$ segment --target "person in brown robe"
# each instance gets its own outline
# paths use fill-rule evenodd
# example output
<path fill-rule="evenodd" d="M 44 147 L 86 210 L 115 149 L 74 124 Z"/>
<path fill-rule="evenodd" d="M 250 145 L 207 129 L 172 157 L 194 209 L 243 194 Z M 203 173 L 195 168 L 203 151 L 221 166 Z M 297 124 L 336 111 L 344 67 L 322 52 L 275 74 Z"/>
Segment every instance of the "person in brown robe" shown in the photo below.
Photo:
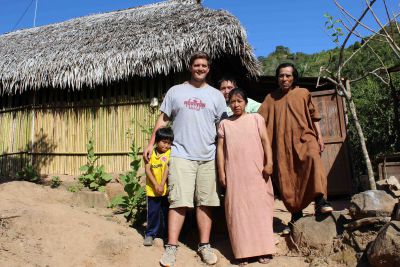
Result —
<path fill-rule="evenodd" d="M 274 178 L 282 199 L 288 211 L 292 213 L 292 223 L 303 216 L 302 211 L 307 206 L 313 201 L 315 201 L 316 214 L 323 213 L 329 213 L 334 210 L 326 200 L 327 192 L 327 177 L 324 170 L 320 154 L 324 149 L 324 145 L 319 124 L 321 118 L 317 109 L 312 100 L 311 95 L 307 89 L 295 86 L 298 78 L 298 72 L 292 63 L 284 63 L 279 65 L 276 71 L 276 79 L 280 88 L 266 96 L 258 112 L 265 120 L 269 138 L 271 140 L 274 163 Z"/>

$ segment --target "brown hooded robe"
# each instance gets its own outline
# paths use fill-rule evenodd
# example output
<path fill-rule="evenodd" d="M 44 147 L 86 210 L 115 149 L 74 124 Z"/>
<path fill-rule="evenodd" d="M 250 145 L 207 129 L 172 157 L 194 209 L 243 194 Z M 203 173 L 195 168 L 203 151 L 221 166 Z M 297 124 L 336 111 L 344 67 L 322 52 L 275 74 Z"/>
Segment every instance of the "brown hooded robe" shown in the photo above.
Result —
<path fill-rule="evenodd" d="M 284 94 L 279 89 L 267 95 L 258 112 L 264 117 L 266 124 L 269 137 L 271 141 L 274 161 L 274 175 L 281 194 L 281 197 L 288 211 L 293 213 L 300 211 L 309 205 L 317 196 L 322 194 L 326 197 L 327 189 L 327 180 L 320 155 L 319 145 L 317 139 L 317 133 L 314 128 L 313 121 L 319 121 L 321 118 L 312 100 L 311 95 L 307 89 L 296 87 Z"/>

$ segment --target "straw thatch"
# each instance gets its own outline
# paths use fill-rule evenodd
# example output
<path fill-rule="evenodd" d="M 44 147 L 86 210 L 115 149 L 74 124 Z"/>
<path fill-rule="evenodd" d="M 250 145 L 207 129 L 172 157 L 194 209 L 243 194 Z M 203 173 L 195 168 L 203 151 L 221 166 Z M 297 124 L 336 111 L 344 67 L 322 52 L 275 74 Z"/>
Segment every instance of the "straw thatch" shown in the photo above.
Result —
<path fill-rule="evenodd" d="M 182 71 L 186 68 L 188 58 L 192 52 L 200 50 L 207 52 L 214 59 L 224 56 L 237 56 L 249 74 L 253 76 L 258 74 L 259 67 L 248 43 L 245 32 L 238 20 L 226 11 L 206 9 L 197 1 L 171 0 L 154 4 L 113 12 L 82 17 L 55 24 L 12 32 L 0 36 L 0 94 L 14 94 L 46 87 L 77 90 L 87 87 L 92 88 L 99 85 L 127 79 L 135 75 L 143 77 Z"/>

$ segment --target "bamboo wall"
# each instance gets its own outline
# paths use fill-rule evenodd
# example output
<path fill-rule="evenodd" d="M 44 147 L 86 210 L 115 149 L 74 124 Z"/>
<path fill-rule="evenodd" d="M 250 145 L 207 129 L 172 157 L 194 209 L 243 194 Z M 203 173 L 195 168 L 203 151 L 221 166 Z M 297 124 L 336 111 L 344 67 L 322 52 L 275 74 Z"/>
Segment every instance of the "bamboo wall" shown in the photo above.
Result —
<path fill-rule="evenodd" d="M 29 141 L 31 130 L 29 126 L 32 125 L 32 116 L 26 108 L 13 111 L 0 113 L 0 123 L 1 127 L 0 136 L 0 149 L 1 153 L 0 162 L 0 174 L 7 174 L 9 173 L 14 174 L 16 170 L 21 169 L 23 165 L 25 165 L 28 159 L 26 153 Z"/>
<path fill-rule="evenodd" d="M 168 76 L 161 76 L 154 78 L 140 78 L 136 77 L 130 80 L 92 89 L 87 89 L 77 92 L 70 90 L 59 90 L 48 88 L 33 92 L 26 93 L 22 96 L 4 97 L 0 99 L 0 121 L 2 128 L 0 135 L 0 172 L 4 175 L 12 176 L 26 164 L 32 163 L 41 174 L 65 174 L 76 175 L 80 174 L 79 167 L 86 163 L 86 145 L 91 135 L 93 139 L 95 151 L 100 157 L 98 164 L 104 164 L 107 172 L 118 173 L 128 170 L 130 161 L 128 154 L 132 140 L 135 140 L 135 144 L 143 148 L 147 143 L 149 136 L 142 132 L 140 125 L 147 127 L 153 127 L 159 112 L 158 108 L 152 109 L 149 105 L 151 98 L 157 97 L 160 104 L 168 88 L 175 84 L 183 82 L 188 77 L 182 73 Z"/>

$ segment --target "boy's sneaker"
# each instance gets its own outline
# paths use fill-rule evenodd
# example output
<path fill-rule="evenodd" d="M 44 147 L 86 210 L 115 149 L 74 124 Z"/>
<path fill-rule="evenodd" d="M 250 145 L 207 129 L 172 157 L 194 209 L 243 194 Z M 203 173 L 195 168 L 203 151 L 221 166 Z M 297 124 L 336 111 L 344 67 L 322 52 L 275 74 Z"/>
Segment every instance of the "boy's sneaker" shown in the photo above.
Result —
<path fill-rule="evenodd" d="M 198 254 L 200 255 L 203 262 L 209 265 L 213 265 L 217 263 L 218 259 L 216 254 L 215 254 L 211 248 L 210 244 L 206 244 L 198 247 Z"/>
<path fill-rule="evenodd" d="M 146 246 L 152 246 L 153 244 L 153 242 L 154 240 L 152 236 L 146 236 L 143 242 L 143 245 Z"/>
<path fill-rule="evenodd" d="M 173 267 L 175 263 L 176 259 L 176 255 L 178 246 L 176 245 L 167 245 L 169 244 L 165 245 L 165 250 L 159 262 L 162 266 L 167 267 Z"/>
<path fill-rule="evenodd" d="M 316 203 L 315 210 L 316 214 L 323 214 L 332 213 L 333 211 L 333 209 L 330 203 L 323 198 L 318 202 L 320 203 Z"/>

